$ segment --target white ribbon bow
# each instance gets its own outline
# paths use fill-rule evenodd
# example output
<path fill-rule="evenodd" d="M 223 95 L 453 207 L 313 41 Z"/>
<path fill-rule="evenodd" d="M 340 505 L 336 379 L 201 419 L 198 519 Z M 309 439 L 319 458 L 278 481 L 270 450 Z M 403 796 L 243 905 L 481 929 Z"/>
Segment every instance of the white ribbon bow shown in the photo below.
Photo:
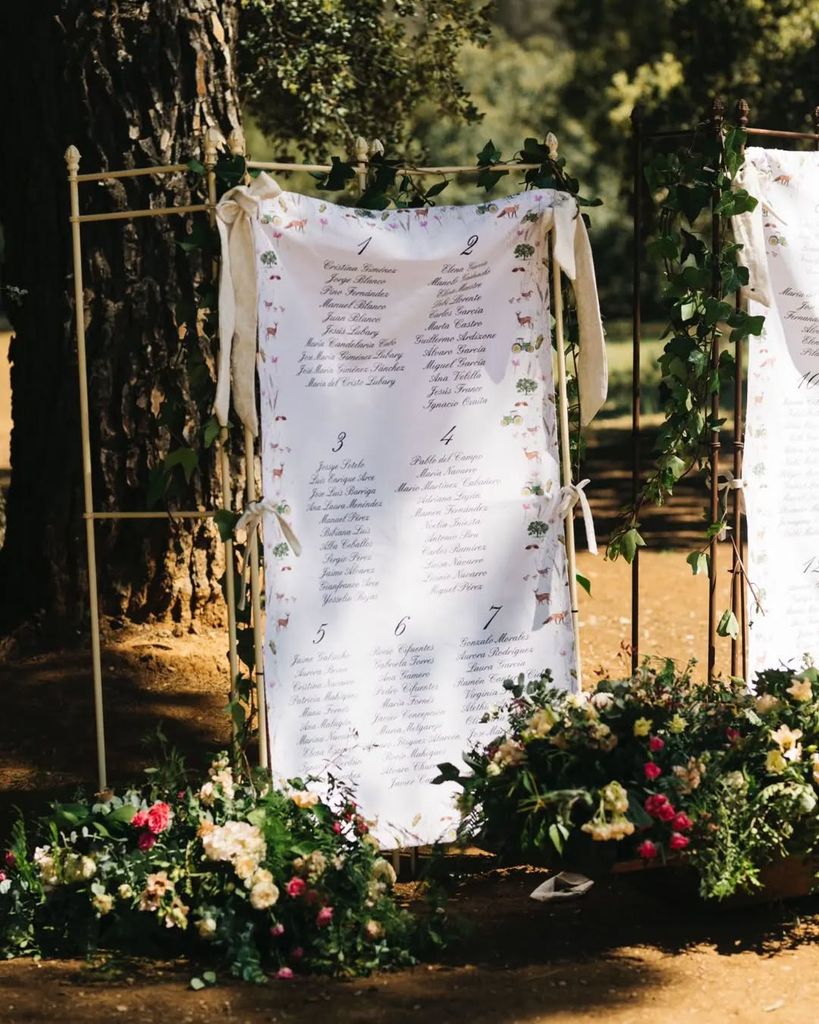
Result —
<path fill-rule="evenodd" d="M 590 483 L 591 479 L 587 478 L 576 484 L 571 483 L 561 488 L 560 502 L 558 508 L 558 514 L 561 519 L 565 518 L 574 508 L 579 503 L 581 507 L 588 548 L 589 552 L 594 555 L 598 555 L 598 550 L 592 512 L 585 491 L 586 486 Z"/>
<path fill-rule="evenodd" d="M 734 490 L 739 491 L 739 507 L 742 514 L 745 514 L 745 501 L 743 492 L 746 486 L 744 479 L 734 477 L 733 473 L 729 470 L 725 470 L 721 475 L 725 478 L 718 485 L 718 491 L 723 492 L 723 509 L 725 514 L 727 514 L 728 502 L 729 493 Z M 727 529 L 724 528 L 718 536 L 719 541 L 724 541 L 727 536 Z"/>
<path fill-rule="evenodd" d="M 270 500 L 263 500 L 248 503 L 235 526 L 234 531 L 245 530 L 246 536 L 245 547 L 241 572 L 243 581 L 247 579 L 253 538 L 258 535 L 265 513 L 271 513 L 278 526 L 283 539 L 287 542 L 297 557 L 301 554 L 302 549 L 301 544 L 290 526 Z M 246 587 L 242 587 L 238 606 L 240 610 L 244 609 L 246 601 Z"/>
<path fill-rule="evenodd" d="M 220 341 L 217 372 L 217 385 L 214 411 L 220 425 L 227 426 L 231 392 L 231 376 L 234 406 L 239 419 L 256 435 L 258 430 L 255 394 L 255 365 L 257 345 L 257 294 L 255 252 L 252 221 L 257 217 L 261 201 L 276 196 L 282 191 L 273 179 L 262 172 L 249 186 L 238 186 L 228 191 L 218 203 L 216 211 L 222 255 L 219 288 L 219 325 Z"/>

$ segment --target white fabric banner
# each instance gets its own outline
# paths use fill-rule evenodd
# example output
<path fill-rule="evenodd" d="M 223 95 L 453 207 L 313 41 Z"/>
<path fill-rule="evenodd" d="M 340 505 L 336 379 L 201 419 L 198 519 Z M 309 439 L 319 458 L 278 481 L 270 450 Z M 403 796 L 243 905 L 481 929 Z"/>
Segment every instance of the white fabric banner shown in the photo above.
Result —
<path fill-rule="evenodd" d="M 451 833 L 456 818 L 450 786 L 430 786 L 437 762 L 459 759 L 488 707 L 501 699 L 503 678 L 550 669 L 558 687 L 574 688 L 574 648 L 562 522 L 548 299 L 547 232 L 554 222 L 563 263 L 573 263 L 577 208 L 565 193 L 534 191 L 479 205 L 370 213 L 287 192 L 261 200 L 253 225 L 257 263 L 263 482 L 264 501 L 289 523 L 303 550 L 297 558 L 272 512 L 264 517 L 267 626 L 265 660 L 271 764 L 279 777 L 331 770 L 356 786 L 364 813 L 378 819 L 378 837 L 388 846 L 431 842 Z M 599 323 L 593 277 L 576 285 L 585 291 L 585 316 Z"/>
<path fill-rule="evenodd" d="M 764 242 L 764 252 L 747 252 L 745 262 L 752 270 L 751 293 L 770 299 L 770 306 L 751 301 L 749 312 L 766 315 L 764 333 L 750 343 L 744 478 L 749 540 L 749 670 L 751 681 L 758 671 L 787 664 L 798 667 L 805 653 L 819 660 L 819 475 L 816 458 L 819 451 L 819 154 L 755 149 L 748 149 L 742 182 L 760 202 L 756 212 L 745 217 L 746 229 L 740 235 L 747 246 Z"/>

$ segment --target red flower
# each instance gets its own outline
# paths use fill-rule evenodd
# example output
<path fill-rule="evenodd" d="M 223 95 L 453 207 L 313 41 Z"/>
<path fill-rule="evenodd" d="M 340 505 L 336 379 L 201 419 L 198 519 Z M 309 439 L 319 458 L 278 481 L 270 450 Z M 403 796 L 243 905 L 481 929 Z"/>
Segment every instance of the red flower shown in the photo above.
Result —
<path fill-rule="evenodd" d="M 689 838 L 677 832 L 673 832 L 669 841 L 669 847 L 673 850 L 681 850 L 686 848 L 690 842 Z"/>
<path fill-rule="evenodd" d="M 305 901 L 308 905 L 312 906 L 320 902 L 320 898 L 319 893 L 315 890 L 308 890 L 305 895 Z"/>
<path fill-rule="evenodd" d="M 684 832 L 690 830 L 692 827 L 693 823 L 685 812 L 679 812 L 674 817 L 672 823 L 672 828 L 677 832 Z"/>
<path fill-rule="evenodd" d="M 332 922 L 333 916 L 333 907 L 325 906 L 320 909 L 316 917 L 316 925 L 319 929 L 327 926 Z"/>
<path fill-rule="evenodd" d="M 301 960 L 304 956 L 304 949 L 300 946 L 296 946 L 291 950 L 290 955 L 291 960 L 297 962 Z"/>
<path fill-rule="evenodd" d="M 307 885 L 303 878 L 295 876 L 286 884 L 286 890 L 289 896 L 296 898 L 302 895 L 307 890 Z"/>
<path fill-rule="evenodd" d="M 332 829 L 335 834 L 340 834 L 342 830 L 342 824 L 338 821 L 334 821 L 332 827 Z"/>
<path fill-rule="evenodd" d="M 676 814 L 674 806 L 667 802 L 659 807 L 655 816 L 662 822 L 667 823 L 673 820 Z"/>
<path fill-rule="evenodd" d="M 653 817 L 657 817 L 659 812 L 660 808 L 665 807 L 669 802 L 667 797 L 662 794 L 653 794 L 646 799 L 644 806 L 647 813 Z"/>
<path fill-rule="evenodd" d="M 644 764 L 644 773 L 646 778 L 650 781 L 656 780 L 662 773 L 661 768 L 653 762 L 648 762 Z"/>
<path fill-rule="evenodd" d="M 738 742 L 741 736 L 741 735 L 738 729 L 732 727 L 726 728 L 726 737 L 732 745 Z"/>
<path fill-rule="evenodd" d="M 169 804 L 162 802 L 157 802 L 147 811 L 147 827 L 156 835 L 164 831 L 169 827 L 171 816 L 171 810 Z"/>
<path fill-rule="evenodd" d="M 146 852 L 150 850 L 156 843 L 156 836 L 149 831 L 144 831 L 139 836 L 137 842 L 138 847 L 141 851 Z"/>
<path fill-rule="evenodd" d="M 645 860 L 649 860 L 653 859 L 657 856 L 658 852 L 657 846 L 651 840 L 645 840 L 640 845 L 637 852 L 640 857 Z"/>
<path fill-rule="evenodd" d="M 148 812 L 145 810 L 138 810 L 135 814 L 131 821 L 131 825 L 135 828 L 140 829 L 144 829 L 148 823 Z"/>
<path fill-rule="evenodd" d="M 658 736 L 651 736 L 649 740 L 649 747 L 650 751 L 656 753 L 662 751 L 665 746 L 664 740 Z"/>
<path fill-rule="evenodd" d="M 5 864 L 9 869 L 13 869 L 16 865 L 16 858 L 15 854 L 11 851 L 7 851 L 5 855 Z"/>

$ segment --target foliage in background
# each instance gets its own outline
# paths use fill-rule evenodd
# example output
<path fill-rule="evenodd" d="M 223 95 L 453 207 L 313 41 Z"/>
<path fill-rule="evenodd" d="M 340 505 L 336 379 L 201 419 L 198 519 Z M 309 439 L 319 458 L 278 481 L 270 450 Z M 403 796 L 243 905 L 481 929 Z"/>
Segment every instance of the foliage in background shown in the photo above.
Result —
<path fill-rule="evenodd" d="M 243 0 L 240 17 L 239 67 L 245 106 L 274 145 L 287 148 L 294 144 L 299 154 L 326 159 L 330 149 L 340 146 L 349 151 L 356 135 L 368 138 L 388 136 L 391 143 L 405 149 L 411 115 L 422 101 L 433 103 L 438 115 L 474 123 L 480 116 L 461 82 L 457 66 L 457 56 L 464 43 L 485 43 L 490 30 L 489 5 L 478 0 L 399 0 L 389 5 L 380 0 L 362 0 L 354 4 L 325 0 Z"/>
<path fill-rule="evenodd" d="M 499 736 L 465 754 L 466 774 L 451 764 L 441 764 L 438 781 L 460 785 L 461 839 L 497 853 L 505 862 L 577 866 L 594 871 L 621 859 L 643 858 L 648 863 L 681 858 L 698 871 L 702 896 L 717 899 L 759 887 L 761 867 L 788 854 L 806 855 L 819 849 L 819 674 L 816 669 L 766 671 L 759 675 L 755 694 L 741 682 L 694 683 L 689 670 L 678 672 L 672 661 L 645 663 L 631 681 L 600 681 L 592 693 L 569 694 L 553 688 L 548 673 L 526 684 L 523 676 L 504 684 L 511 700 L 484 720 L 499 720 Z"/>
<path fill-rule="evenodd" d="M 761 333 L 764 318 L 735 309 L 734 296 L 748 281 L 748 270 L 739 264 L 741 245 L 735 243 L 725 227 L 728 218 L 754 209 L 758 201 L 732 182 L 741 164 L 745 133 L 728 124 L 718 132 L 704 124 L 687 147 L 674 152 L 656 152 L 646 167 L 646 181 L 659 206 L 657 234 L 648 244 L 648 257 L 664 266 L 664 298 L 670 314 L 663 353 L 659 360 L 661 373 L 660 394 L 665 419 L 655 446 L 655 466 L 642 485 L 635 504 L 627 510 L 622 523 L 609 542 L 608 556 L 613 559 L 622 554 L 629 563 L 644 541 L 639 531 L 639 513 L 646 500 L 660 506 L 670 497 L 677 482 L 690 471 L 710 465 L 709 441 L 723 420 L 712 418 L 711 399 L 734 374 L 734 355 L 723 348 L 715 364 L 711 355 L 728 329 L 731 344 Z M 692 565 L 695 573 L 708 571 L 705 548 L 712 537 L 727 530 L 727 505 L 717 522 L 707 524 L 705 543 Z M 716 248 L 711 237 L 712 217 L 717 219 L 718 235 Z"/>
<path fill-rule="evenodd" d="M 330 777 L 328 796 L 323 800 L 300 780 L 292 780 L 286 790 L 273 790 L 264 775 L 254 779 L 233 774 L 225 755 L 218 757 L 201 787 L 190 786 L 177 756 L 152 772 L 152 781 L 143 787 L 72 804 L 55 804 L 50 815 L 29 832 L 19 820 L 0 875 L 0 943 L 4 956 L 86 954 L 102 947 L 169 957 L 188 953 L 222 962 L 234 976 L 262 983 L 271 973 L 285 980 L 297 972 L 342 975 L 364 974 L 381 967 L 412 965 L 423 942 L 441 943 L 440 916 L 433 914 L 425 924 L 397 907 L 391 892 L 396 877 L 390 864 L 378 856 L 378 846 L 346 788 Z M 212 971 L 192 980 L 195 989 L 216 981 Z"/>

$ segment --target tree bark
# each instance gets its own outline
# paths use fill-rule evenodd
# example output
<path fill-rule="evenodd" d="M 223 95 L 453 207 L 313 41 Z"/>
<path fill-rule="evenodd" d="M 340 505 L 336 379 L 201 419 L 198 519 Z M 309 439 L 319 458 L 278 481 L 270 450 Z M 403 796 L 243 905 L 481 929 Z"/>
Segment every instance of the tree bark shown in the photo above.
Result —
<path fill-rule="evenodd" d="M 4 231 L 6 304 L 12 324 L 12 475 L 7 504 L 7 533 L 0 559 L 0 621 L 7 626 L 39 614 L 49 629 L 65 632 L 79 626 L 87 610 L 76 348 L 72 303 L 71 240 L 64 150 L 72 143 L 81 151 L 80 172 L 176 163 L 202 156 L 203 131 L 214 126 L 226 136 L 240 125 L 233 59 L 237 2 L 231 0 L 46 0 L 0 5 L 0 56 L 5 73 L 0 98 L 0 219 Z M 213 347 L 205 329 L 190 328 L 198 272 L 179 245 L 197 215 L 86 224 L 82 230 L 94 497 L 96 510 L 145 510 L 148 475 L 170 449 L 201 446 L 201 427 L 212 399 Z M 138 619 L 161 615 L 185 623 L 198 616 L 221 616 L 221 549 L 212 523 L 103 522 L 96 525 L 101 603 L 106 613 Z M 80 185 L 81 213 L 201 202 L 194 175 L 178 174 Z M 218 501 L 213 453 L 203 457 L 187 488 L 179 476 L 172 497 L 176 508 L 213 507 Z"/>

